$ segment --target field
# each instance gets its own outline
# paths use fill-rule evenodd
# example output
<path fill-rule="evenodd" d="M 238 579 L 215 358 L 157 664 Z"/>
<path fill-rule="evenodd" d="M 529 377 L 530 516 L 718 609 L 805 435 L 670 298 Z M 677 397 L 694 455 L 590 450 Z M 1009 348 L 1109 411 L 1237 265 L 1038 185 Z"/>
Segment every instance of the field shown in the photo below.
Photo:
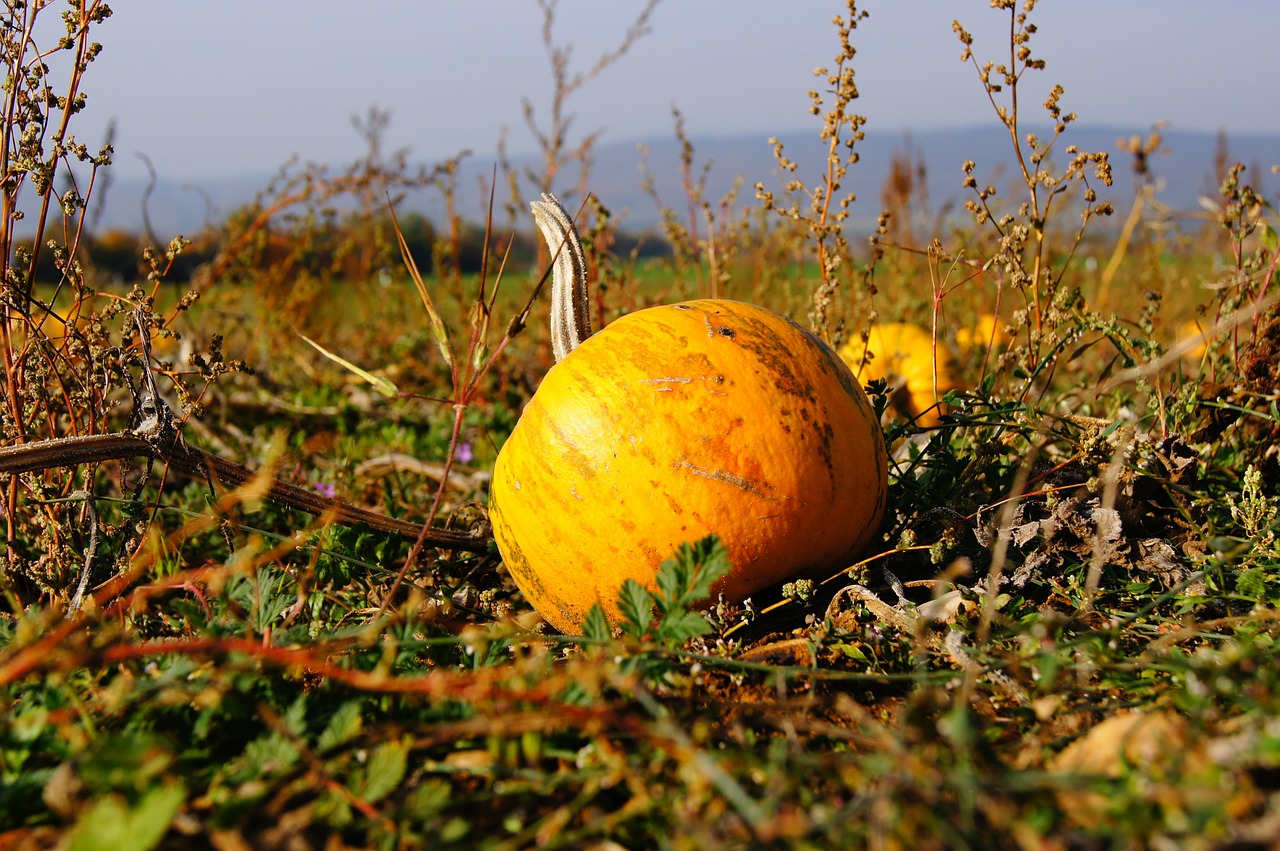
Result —
<path fill-rule="evenodd" d="M 830 159 L 816 179 L 776 156 L 789 184 L 758 174 L 730 198 L 706 198 L 696 179 L 646 240 L 613 227 L 606 199 L 561 190 L 584 241 L 596 327 L 651 305 L 705 297 L 747 300 L 787 314 L 837 350 L 901 321 L 922 328 L 928 341 L 882 379 L 859 363 L 888 448 L 888 509 L 868 548 L 825 581 L 778 584 L 742 603 L 706 598 L 729 559 L 716 538 L 688 542 L 662 564 L 656 585 L 625 590 L 618 624 L 593 614 L 579 636 L 550 629 L 517 589 L 494 541 L 487 501 L 495 459 L 552 364 L 546 288 L 552 260 L 532 229 L 528 201 L 498 174 L 491 220 L 431 222 L 396 203 L 412 187 L 452 193 L 449 165 L 418 171 L 393 156 L 324 172 L 291 166 L 252 204 L 206 232 L 161 246 L 129 233 L 91 233 L 92 181 L 112 154 L 64 144 L 105 6 L 73 2 L 64 40 L 41 46 L 79 58 L 66 80 L 42 67 L 21 34 L 42 7 L 8 8 L 0 251 L 3 285 L 0 475 L 7 537 L 0 596 L 0 848 L 136 849 L 176 848 L 1268 848 L 1280 834 L 1280 455 L 1280 319 L 1276 316 L 1277 214 L 1256 173 L 1219 154 L 1220 193 L 1197 212 L 1163 208 L 1151 164 L 1158 128 L 1112 155 L 1072 148 L 1073 115 L 1035 61 L 1034 8 L 993 2 L 1010 23 L 1010 44 L 969 62 L 1010 142 L 1000 181 L 968 162 L 965 208 L 944 216 L 922 204 L 908 154 L 885 189 L 878 229 L 859 235 L 842 226 L 856 203 L 840 190 L 867 118 L 856 114 L 857 8 L 836 22 L 812 110 Z M 1134 169 L 1136 194 L 1109 202 L 1113 169 Z M 927 404 L 900 385 L 923 362 Z M 387 117 L 372 109 L 365 121 L 373 152 Z M 692 176 L 699 161 L 676 116 Z"/>

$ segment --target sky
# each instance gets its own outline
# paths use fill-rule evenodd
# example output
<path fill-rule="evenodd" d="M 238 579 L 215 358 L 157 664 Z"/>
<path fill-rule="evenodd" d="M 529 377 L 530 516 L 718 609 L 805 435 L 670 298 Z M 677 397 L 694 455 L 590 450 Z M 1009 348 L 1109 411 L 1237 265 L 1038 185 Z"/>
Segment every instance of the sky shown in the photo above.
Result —
<path fill-rule="evenodd" d="M 523 117 L 522 98 L 529 98 L 539 119 L 546 121 L 552 90 L 550 66 L 542 40 L 542 14 L 535 0 L 110 0 L 114 13 L 97 31 L 104 49 L 85 77 L 88 107 L 72 125 L 79 140 L 97 148 L 109 119 L 117 122 L 115 175 L 123 180 L 145 174 L 138 152 L 148 156 L 162 177 L 176 180 L 272 173 L 290 158 L 339 165 L 358 158 L 364 147 L 351 122 L 374 105 L 391 111 L 387 147 L 409 149 L 412 159 L 432 164 L 468 148 L 477 157 L 494 157 L 503 131 L 512 155 L 535 150 Z M 1040 28 L 1030 46 L 1049 66 L 1029 79 L 1027 103 L 1036 109 L 1054 82 L 1066 86 L 1064 105 L 1084 123 L 1142 129 L 1160 120 L 1182 130 L 1280 133 L 1280 2 L 1269 0 L 1043 0 L 1032 16 Z M 832 15 L 844 13 L 844 3 L 819 0 L 661 0 L 650 20 L 651 32 L 571 99 L 571 142 L 599 129 L 604 143 L 672 137 L 672 105 L 681 109 L 690 135 L 781 134 L 819 125 L 807 112 L 814 67 L 830 64 L 838 46 Z M 854 32 L 859 109 L 872 131 L 966 127 L 995 120 L 973 68 L 962 64 L 952 21 L 958 17 L 975 36 L 975 53 L 998 60 L 1007 55 L 1007 15 L 990 9 L 988 0 L 867 0 L 859 5 L 871 14 Z M 557 43 L 573 45 L 572 68 L 583 71 L 618 44 L 644 0 L 560 0 L 552 33 Z"/>

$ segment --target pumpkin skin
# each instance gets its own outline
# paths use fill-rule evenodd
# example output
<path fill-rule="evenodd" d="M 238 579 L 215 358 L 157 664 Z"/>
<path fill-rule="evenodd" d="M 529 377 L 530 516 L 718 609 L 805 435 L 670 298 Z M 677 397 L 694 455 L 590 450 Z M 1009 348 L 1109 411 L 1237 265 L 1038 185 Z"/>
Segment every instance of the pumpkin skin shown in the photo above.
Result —
<path fill-rule="evenodd" d="M 576 634 L 595 602 L 616 622 L 618 591 L 628 577 L 653 589 L 658 566 L 681 544 L 717 533 L 728 550 L 733 569 L 712 590 L 735 602 L 786 579 L 827 577 L 843 569 L 876 532 L 886 504 L 887 462 L 882 434 L 871 406 L 847 367 L 829 348 L 792 321 L 765 308 L 729 300 L 702 300 L 645 309 L 621 318 L 582 343 L 548 372 L 498 456 L 491 485 L 490 517 L 496 541 L 513 578 L 535 609 L 557 630 Z"/>
<path fill-rule="evenodd" d="M 940 340 L 937 346 L 937 372 L 935 389 L 934 363 L 935 345 L 930 333 L 916 326 L 905 323 L 873 324 L 865 347 L 875 357 L 864 363 L 864 344 L 860 337 L 856 337 L 841 347 L 840 356 L 857 374 L 862 383 L 886 378 L 896 408 L 903 414 L 915 418 L 919 426 L 930 427 L 938 425 L 942 411 L 938 402 L 948 391 L 961 387 L 953 355 Z"/>

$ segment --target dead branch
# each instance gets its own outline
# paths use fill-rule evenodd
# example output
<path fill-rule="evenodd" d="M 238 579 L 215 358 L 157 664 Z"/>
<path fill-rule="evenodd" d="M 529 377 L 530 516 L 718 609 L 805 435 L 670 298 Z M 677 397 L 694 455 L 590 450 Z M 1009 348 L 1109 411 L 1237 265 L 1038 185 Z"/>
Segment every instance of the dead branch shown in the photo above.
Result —
<path fill-rule="evenodd" d="M 260 476 L 258 472 L 178 440 L 164 446 L 127 432 L 55 439 L 0 448 L 0 474 L 15 475 L 52 468 L 146 456 L 164 461 L 173 469 L 232 489 Z M 390 517 L 272 478 L 265 494 L 267 498 L 286 506 L 347 526 L 363 524 L 375 529 L 416 540 L 423 531 L 422 525 Z M 486 548 L 490 537 L 486 529 L 475 533 L 439 528 L 429 528 L 423 539 L 428 545 L 444 549 L 479 552 Z"/>

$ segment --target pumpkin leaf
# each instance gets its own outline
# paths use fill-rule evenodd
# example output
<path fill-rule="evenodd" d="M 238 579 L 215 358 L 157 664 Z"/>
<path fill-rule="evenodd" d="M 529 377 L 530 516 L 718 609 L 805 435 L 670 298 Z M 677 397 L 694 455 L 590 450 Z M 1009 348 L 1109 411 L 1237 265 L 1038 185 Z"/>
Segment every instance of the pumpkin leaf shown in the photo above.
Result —
<path fill-rule="evenodd" d="M 601 605 L 597 603 L 592 606 L 583 622 L 583 638 L 594 641 L 608 641 L 611 637 L 611 630 L 606 616 Z"/>
<path fill-rule="evenodd" d="M 638 639 L 644 636 L 652 620 L 654 599 L 650 592 L 633 579 L 627 579 L 619 590 L 618 605 L 623 618 L 622 629 L 627 635 Z"/>

